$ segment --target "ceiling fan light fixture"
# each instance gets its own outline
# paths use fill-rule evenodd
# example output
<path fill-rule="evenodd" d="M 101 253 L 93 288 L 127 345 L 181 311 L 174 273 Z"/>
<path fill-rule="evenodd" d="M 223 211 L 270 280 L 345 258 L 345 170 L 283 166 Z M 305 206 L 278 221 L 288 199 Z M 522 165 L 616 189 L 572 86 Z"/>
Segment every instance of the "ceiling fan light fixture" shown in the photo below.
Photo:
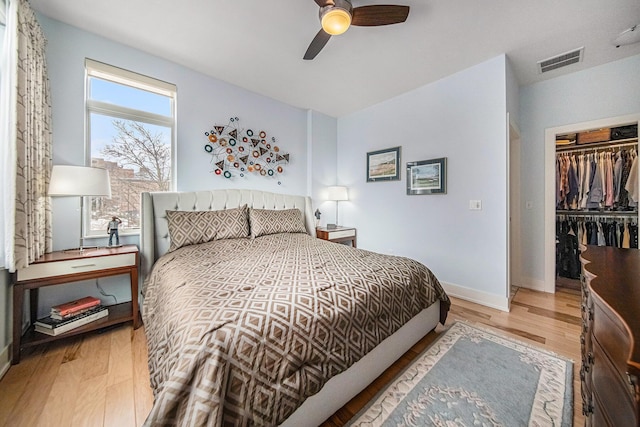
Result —
<path fill-rule="evenodd" d="M 331 35 L 340 35 L 347 31 L 347 30 L 351 24 L 351 14 L 347 10 L 337 7 L 331 7 L 322 14 L 321 20 L 321 24 L 324 31 Z"/>

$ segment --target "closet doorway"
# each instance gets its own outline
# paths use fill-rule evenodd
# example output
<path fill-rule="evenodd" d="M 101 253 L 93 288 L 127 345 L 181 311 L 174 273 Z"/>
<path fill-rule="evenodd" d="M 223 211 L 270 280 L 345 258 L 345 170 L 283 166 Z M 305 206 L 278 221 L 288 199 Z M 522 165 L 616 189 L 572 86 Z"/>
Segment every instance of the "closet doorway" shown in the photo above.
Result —
<path fill-rule="evenodd" d="M 556 185 L 556 168 L 558 152 L 575 155 L 603 156 L 599 153 L 611 152 L 614 156 L 621 150 L 638 150 L 637 126 L 640 121 L 640 114 L 636 114 L 574 124 L 547 129 L 545 133 L 545 286 L 545 292 L 556 292 L 558 253 L 557 244 L 568 244 L 570 249 L 579 240 L 584 241 L 586 225 L 579 234 L 578 227 L 587 220 L 598 234 L 601 226 L 615 231 L 614 222 L 618 228 L 622 223 L 623 229 L 631 224 L 638 225 L 638 207 L 632 208 L 633 212 L 613 206 L 604 201 L 601 206 L 591 205 L 583 207 L 580 200 L 567 200 L 567 204 L 558 203 L 563 199 Z M 613 138 L 594 137 L 603 141 L 591 141 L 585 137 L 579 145 L 577 140 L 572 142 L 571 136 L 586 132 L 631 126 L 636 125 L 635 137 L 627 138 L 617 132 Z M 567 264 L 568 276 L 575 275 L 575 270 L 572 265 Z M 570 240 L 557 241 L 558 232 L 568 232 L 562 235 Z M 560 279 L 561 284 L 571 284 L 572 277 Z M 601 236 L 596 235 L 595 242 L 606 237 L 603 232 Z M 620 237 L 619 232 L 617 238 L 614 231 L 610 238 L 614 241 Z M 640 177 L 636 185 L 640 185 Z M 567 221 L 563 228 L 563 220 Z M 563 141 L 558 144 L 558 139 Z M 589 237 L 593 235 L 591 230 Z"/>

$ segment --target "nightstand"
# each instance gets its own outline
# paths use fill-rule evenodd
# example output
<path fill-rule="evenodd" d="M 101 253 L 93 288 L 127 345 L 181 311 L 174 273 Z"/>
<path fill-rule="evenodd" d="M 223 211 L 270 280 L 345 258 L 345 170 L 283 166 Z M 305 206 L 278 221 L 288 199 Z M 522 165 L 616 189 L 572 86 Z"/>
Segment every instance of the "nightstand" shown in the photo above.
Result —
<path fill-rule="evenodd" d="M 357 246 L 357 233 L 356 228 L 340 226 L 336 226 L 336 228 L 329 229 L 325 227 L 316 227 L 316 236 L 321 239 L 337 243 L 350 242 L 355 249 Z"/>
<path fill-rule="evenodd" d="M 139 328 L 138 287 L 138 273 L 139 257 L 137 245 L 126 245 L 121 247 L 92 249 L 81 251 L 59 251 L 46 254 L 24 269 L 19 270 L 14 274 L 13 307 L 13 335 L 12 364 L 19 364 L 21 349 L 62 338 L 87 332 L 132 320 L 134 328 Z M 37 317 L 38 297 L 38 289 L 42 287 L 118 275 L 129 274 L 132 301 L 108 306 L 109 312 L 108 316 L 57 336 L 51 336 L 35 332 L 33 325 Z M 22 326 L 24 295 L 25 290 L 30 292 L 30 309 L 31 325 L 26 333 L 22 335 Z"/>

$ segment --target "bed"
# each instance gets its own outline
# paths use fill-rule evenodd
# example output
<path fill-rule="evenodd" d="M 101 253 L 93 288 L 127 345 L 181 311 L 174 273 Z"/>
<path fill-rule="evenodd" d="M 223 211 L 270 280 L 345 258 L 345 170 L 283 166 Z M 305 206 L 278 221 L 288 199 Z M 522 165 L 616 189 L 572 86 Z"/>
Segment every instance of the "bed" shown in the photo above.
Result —
<path fill-rule="evenodd" d="M 364 388 L 417 341 L 445 319 L 450 302 L 433 273 L 417 261 L 370 252 L 316 239 L 310 198 L 250 190 L 215 190 L 211 191 L 142 193 L 141 273 L 144 280 L 142 288 L 142 313 L 149 350 L 149 367 L 155 403 L 144 425 L 257 425 L 314 426 L 322 422 Z"/>

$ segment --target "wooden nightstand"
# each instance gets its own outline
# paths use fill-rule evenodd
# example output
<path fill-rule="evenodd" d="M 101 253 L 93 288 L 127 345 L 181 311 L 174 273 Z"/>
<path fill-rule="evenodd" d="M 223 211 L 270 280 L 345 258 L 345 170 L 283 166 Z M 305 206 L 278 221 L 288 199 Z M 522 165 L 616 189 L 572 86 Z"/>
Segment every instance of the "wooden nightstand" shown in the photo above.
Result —
<path fill-rule="evenodd" d="M 139 327 L 138 289 L 138 273 L 139 257 L 137 245 L 126 245 L 121 247 L 111 248 L 90 249 L 82 251 L 59 251 L 46 254 L 24 269 L 17 271 L 14 275 L 13 310 L 13 335 L 12 364 L 19 364 L 21 349 L 27 347 L 133 320 L 134 329 Z M 33 325 L 37 317 L 38 297 L 38 289 L 41 287 L 117 275 L 129 273 L 132 301 L 109 306 L 108 316 L 57 336 L 51 336 L 35 332 Z M 31 325 L 26 333 L 22 335 L 22 327 L 24 292 L 30 290 Z"/>
<path fill-rule="evenodd" d="M 325 227 L 316 227 L 316 236 L 321 239 L 326 240 L 333 242 L 339 243 L 346 242 L 351 242 L 353 247 L 356 248 L 357 246 L 357 233 L 356 228 L 350 227 L 337 226 L 335 229 L 329 229 Z"/>

